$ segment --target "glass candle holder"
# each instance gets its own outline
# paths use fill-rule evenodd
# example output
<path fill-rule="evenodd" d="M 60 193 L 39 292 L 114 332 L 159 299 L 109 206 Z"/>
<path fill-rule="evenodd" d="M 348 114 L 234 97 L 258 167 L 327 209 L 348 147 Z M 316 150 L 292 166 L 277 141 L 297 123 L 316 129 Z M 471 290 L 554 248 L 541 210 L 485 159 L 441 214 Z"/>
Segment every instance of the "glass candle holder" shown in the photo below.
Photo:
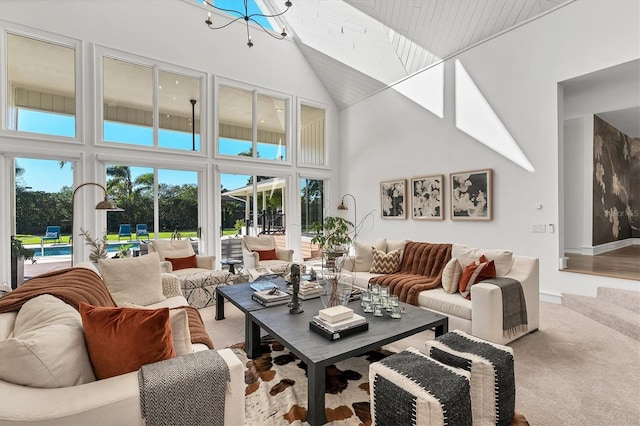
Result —
<path fill-rule="evenodd" d="M 363 312 L 366 313 L 372 313 L 373 311 L 373 306 L 371 302 L 369 301 L 367 301 L 363 306 Z"/>
<path fill-rule="evenodd" d="M 400 319 L 401 317 L 401 310 L 399 306 L 393 306 L 390 315 L 390 317 L 396 319 Z"/>
<path fill-rule="evenodd" d="M 378 284 L 374 284 L 371 288 L 371 294 L 374 295 L 379 295 L 380 293 L 381 288 Z"/>
<path fill-rule="evenodd" d="M 379 293 L 381 297 L 385 296 L 389 296 L 389 287 L 379 287 Z"/>
<path fill-rule="evenodd" d="M 393 295 L 389 296 L 389 304 L 391 307 L 395 307 L 399 306 L 399 297 L 396 295 Z"/>
<path fill-rule="evenodd" d="M 374 316 L 378 317 L 382 317 L 383 316 L 382 307 L 380 304 L 375 304 L 377 305 L 373 305 L 373 312 Z"/>

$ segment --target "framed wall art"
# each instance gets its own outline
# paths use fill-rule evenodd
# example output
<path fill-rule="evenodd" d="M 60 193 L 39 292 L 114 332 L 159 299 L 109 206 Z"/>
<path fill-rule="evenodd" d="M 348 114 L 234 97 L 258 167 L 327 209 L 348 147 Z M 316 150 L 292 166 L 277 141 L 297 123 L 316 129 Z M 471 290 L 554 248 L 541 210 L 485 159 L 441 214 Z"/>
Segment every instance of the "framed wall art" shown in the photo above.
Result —
<path fill-rule="evenodd" d="M 406 219 L 406 210 L 407 206 L 406 199 L 406 180 L 404 179 L 398 180 L 381 182 L 380 186 L 381 196 L 381 204 L 382 218 L 387 219 Z"/>
<path fill-rule="evenodd" d="M 411 194 L 412 218 L 419 220 L 444 220 L 443 209 L 443 175 L 431 175 L 412 178 L 410 190 Z"/>
<path fill-rule="evenodd" d="M 492 208 L 493 199 L 492 182 L 492 169 L 469 171 L 454 173 L 450 173 L 450 190 L 451 216 L 452 220 L 477 220 L 488 221 L 492 220 L 493 213 Z"/>

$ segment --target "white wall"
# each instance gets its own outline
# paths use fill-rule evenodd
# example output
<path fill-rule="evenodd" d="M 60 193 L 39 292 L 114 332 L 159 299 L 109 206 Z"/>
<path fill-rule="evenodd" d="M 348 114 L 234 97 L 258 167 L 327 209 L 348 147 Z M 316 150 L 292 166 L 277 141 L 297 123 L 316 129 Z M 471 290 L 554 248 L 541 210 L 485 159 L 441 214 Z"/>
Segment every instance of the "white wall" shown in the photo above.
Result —
<path fill-rule="evenodd" d="M 597 277 L 558 271 L 560 232 L 549 233 L 548 224 L 561 225 L 559 191 L 559 159 L 558 138 L 563 126 L 558 124 L 558 82 L 637 58 L 640 53 L 640 35 L 637 18 L 640 12 L 640 3 L 636 1 L 605 2 L 584 0 L 572 3 L 554 12 L 473 48 L 445 62 L 445 116 L 440 119 L 392 90 L 386 90 L 341 111 L 342 159 L 341 171 L 343 190 L 357 196 L 359 213 L 377 209 L 375 223 L 364 227 L 358 239 L 365 241 L 380 237 L 407 238 L 418 241 L 467 243 L 475 246 L 513 249 L 516 254 L 538 257 L 540 261 L 540 286 L 542 295 L 553 296 L 565 292 L 594 295 L 598 285 L 640 289 L 638 282 Z M 379 182 L 385 180 L 486 168 L 494 169 L 494 219 L 490 222 L 462 222 L 449 220 L 449 195 L 445 196 L 445 212 L 447 219 L 443 221 L 386 220 L 380 219 Z M 479 89 L 535 168 L 535 172 L 529 173 L 455 128 L 454 116 L 454 59 L 459 59 Z M 547 224 L 547 233 L 531 233 L 532 224 Z"/>
<path fill-rule="evenodd" d="M 0 134 L 0 154 L 27 156 L 32 153 L 59 159 L 71 159 L 79 162 L 74 169 L 77 184 L 104 178 L 104 171 L 96 167 L 96 157 L 131 160 L 132 154 L 117 146 L 96 146 L 100 118 L 94 117 L 101 83 L 95 79 L 94 50 L 100 46 L 207 73 L 207 131 L 203 133 L 203 142 L 213 143 L 214 79 L 220 77 L 293 96 L 291 131 L 296 141 L 296 109 L 299 99 L 326 106 L 327 142 L 338 145 L 339 113 L 331 98 L 292 40 L 277 41 L 257 28 L 252 30 L 254 46 L 250 49 L 246 45 L 246 29 L 241 23 L 216 31 L 209 30 L 204 22 L 208 9 L 191 0 L 167 0 L 159 1 L 137 0 L 69 0 L 61 1 L 39 0 L 0 0 L 0 26 L 5 24 L 11 28 L 25 26 L 25 31 L 35 30 L 82 41 L 82 49 L 76 57 L 83 63 L 81 78 L 85 81 L 78 106 L 85 115 L 82 134 L 78 136 L 81 145 L 25 138 L 21 135 Z M 139 148 L 142 153 L 134 157 L 167 169 L 176 162 L 182 168 L 202 171 L 201 189 L 204 197 L 200 205 L 203 229 L 206 236 L 204 253 L 215 253 L 214 237 L 218 231 L 217 217 L 219 210 L 215 196 L 220 186 L 215 180 L 218 167 L 234 168 L 236 173 L 285 175 L 291 179 L 287 199 L 294 200 L 300 172 L 307 177 L 332 177 L 328 191 L 337 192 L 339 178 L 337 149 L 329 150 L 329 167 L 335 166 L 334 172 L 329 168 L 299 170 L 295 163 L 296 150 L 290 150 L 291 167 L 264 163 L 243 164 L 229 159 L 216 159 L 211 151 L 177 157 L 175 153 Z M 0 246 L 0 282 L 9 279 L 7 243 Z M 3 162 L 0 166 L 3 178 L 0 185 L 1 199 L 8 199 L 9 183 L 4 178 L 11 172 Z M 80 227 L 86 220 L 95 222 L 89 229 L 98 228 L 94 212 L 78 212 Z M 6 216 L 1 216 L 0 241 L 9 241 L 9 229 Z M 292 226 L 289 243 L 299 246 L 300 226 Z M 295 223 L 299 223 L 299 203 L 292 201 L 289 213 Z M 83 205 L 83 197 L 76 201 L 76 207 Z M 76 247 L 76 252 L 82 254 L 83 247 Z"/>

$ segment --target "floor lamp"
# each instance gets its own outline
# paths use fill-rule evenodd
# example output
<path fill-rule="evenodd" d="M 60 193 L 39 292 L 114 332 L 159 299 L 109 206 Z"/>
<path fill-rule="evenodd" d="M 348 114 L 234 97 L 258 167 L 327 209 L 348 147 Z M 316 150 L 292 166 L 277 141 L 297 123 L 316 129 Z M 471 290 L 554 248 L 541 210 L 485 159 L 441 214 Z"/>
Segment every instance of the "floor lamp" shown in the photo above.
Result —
<path fill-rule="evenodd" d="M 117 211 L 125 211 L 118 207 L 115 202 L 112 201 L 107 198 L 107 192 L 104 186 L 97 183 L 88 182 L 80 185 L 75 189 L 72 195 L 72 206 L 71 229 L 71 266 L 74 266 L 73 251 L 74 241 L 73 237 L 74 235 L 75 201 L 75 197 L 78 190 L 84 186 L 91 185 L 97 186 L 103 190 L 104 194 L 104 200 L 100 201 L 95 207 L 96 210 Z"/>
<path fill-rule="evenodd" d="M 354 203 L 354 220 L 353 224 L 354 228 L 354 239 L 353 237 L 354 242 L 356 241 L 358 232 L 357 226 L 357 203 L 355 198 L 352 194 L 348 193 L 342 196 L 341 203 L 337 206 L 337 210 L 348 210 L 348 207 L 344 204 L 345 198 L 347 196 L 351 197 Z"/>

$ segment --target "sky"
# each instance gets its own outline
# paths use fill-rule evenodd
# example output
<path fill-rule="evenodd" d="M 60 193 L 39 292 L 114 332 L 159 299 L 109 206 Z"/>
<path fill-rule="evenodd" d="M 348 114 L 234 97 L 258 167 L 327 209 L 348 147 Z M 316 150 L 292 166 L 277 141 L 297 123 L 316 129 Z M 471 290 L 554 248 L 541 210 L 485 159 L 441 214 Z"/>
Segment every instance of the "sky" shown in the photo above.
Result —
<path fill-rule="evenodd" d="M 17 163 L 24 171 L 20 178 L 20 183 L 34 191 L 57 192 L 64 186 L 73 187 L 73 177 L 71 163 L 65 163 L 61 169 L 59 161 L 24 158 L 16 158 Z M 39 133 L 71 137 L 75 137 L 75 117 L 66 115 L 19 109 L 18 130 Z M 105 123 L 105 139 L 109 141 L 116 141 L 147 146 L 152 146 L 152 128 L 118 123 Z M 192 145 L 192 135 L 182 132 L 159 130 L 160 146 L 164 148 L 191 149 Z M 192 171 L 185 171 L 161 169 L 159 173 L 159 183 L 186 184 L 197 184 L 197 173 Z M 220 154 L 236 155 L 240 152 L 246 151 L 252 144 L 248 142 L 220 138 Z M 248 176 L 240 175 L 222 174 L 221 178 L 223 187 L 227 189 L 234 189 L 247 185 Z M 258 151 L 263 158 L 277 158 L 279 147 L 275 145 L 265 144 L 258 144 Z M 131 167 L 132 178 L 134 179 L 141 174 L 153 172 L 153 168 L 141 167 Z M 200 149 L 199 135 L 196 135 L 196 150 Z"/>

